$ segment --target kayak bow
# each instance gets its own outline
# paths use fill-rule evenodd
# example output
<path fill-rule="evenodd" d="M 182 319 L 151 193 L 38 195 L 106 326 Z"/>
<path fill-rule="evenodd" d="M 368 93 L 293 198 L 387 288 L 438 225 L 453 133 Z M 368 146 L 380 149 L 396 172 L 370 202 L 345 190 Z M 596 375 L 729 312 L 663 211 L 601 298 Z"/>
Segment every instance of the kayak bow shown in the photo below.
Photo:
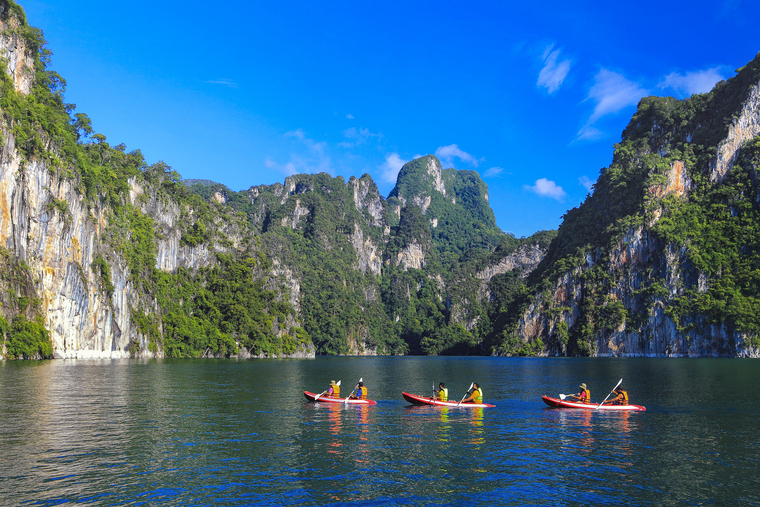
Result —
<path fill-rule="evenodd" d="M 313 401 L 329 403 L 340 403 L 338 404 L 346 403 L 350 404 L 371 405 L 375 405 L 376 401 L 372 400 L 362 399 L 330 398 L 325 396 L 320 397 L 317 401 L 316 396 L 317 398 L 318 394 L 306 391 L 303 391 L 304 395 L 306 399 L 313 402 Z"/>
<path fill-rule="evenodd" d="M 568 408 L 592 410 L 602 410 L 625 411 L 644 411 L 647 409 L 643 406 L 637 405 L 604 405 L 600 406 L 596 403 L 585 403 L 566 401 L 546 396 L 542 396 L 542 399 L 547 406 L 554 408 Z"/>
<path fill-rule="evenodd" d="M 446 401 L 441 401 L 428 397 L 419 396 L 404 392 L 402 392 L 402 395 L 406 401 L 414 405 L 431 405 L 451 407 L 478 408 L 493 407 L 496 405 L 481 403 L 482 404 L 470 403 L 464 403 L 458 404 L 455 400 L 454 402 Z"/>

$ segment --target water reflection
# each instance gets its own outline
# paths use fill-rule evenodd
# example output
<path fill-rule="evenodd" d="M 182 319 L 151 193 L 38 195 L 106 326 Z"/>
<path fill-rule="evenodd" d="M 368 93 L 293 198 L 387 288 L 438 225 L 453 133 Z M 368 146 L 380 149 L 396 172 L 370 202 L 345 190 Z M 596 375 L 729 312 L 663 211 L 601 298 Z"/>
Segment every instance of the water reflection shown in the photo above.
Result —
<path fill-rule="evenodd" d="M 484 408 L 480 407 L 469 409 L 471 413 L 472 426 L 470 436 L 470 443 L 478 448 L 485 443 L 485 434 L 483 420 L 484 412 Z"/>
<path fill-rule="evenodd" d="M 447 442 L 449 441 L 452 429 L 452 425 L 450 423 L 450 413 L 449 415 L 450 408 L 445 406 L 439 408 L 440 420 L 441 423 L 438 430 L 438 440 L 442 442 Z"/>
<path fill-rule="evenodd" d="M 360 464 L 368 464 L 369 462 L 368 458 L 370 451 L 368 446 L 369 426 L 369 406 L 364 405 L 357 408 L 358 419 L 357 423 L 358 427 L 358 443 L 356 453 L 355 461 Z"/>
<path fill-rule="evenodd" d="M 464 505 L 589 504 L 601 505 L 760 504 L 760 480 L 755 472 L 760 441 L 760 411 L 754 391 L 742 389 L 747 380 L 760 377 L 760 363 L 744 361 L 574 360 L 475 358 L 330 358 L 305 361 L 137 361 L 0 363 L 0 505 L 57 504 L 310 505 L 357 502 Z M 540 399 L 541 383 L 551 377 L 560 385 L 582 376 L 599 383 L 621 377 L 651 398 L 640 400 L 649 410 L 644 413 L 544 409 Z M 408 407 L 399 397 L 400 390 L 429 389 L 427 378 L 445 378 L 467 386 L 475 375 L 500 393 L 495 408 Z M 378 406 L 364 407 L 305 402 L 301 390 L 316 378 L 371 377 Z M 668 385 L 669 379 L 690 379 L 690 391 Z M 411 385 L 407 372 L 416 372 L 420 386 Z M 264 386 L 281 386 L 274 397 Z"/>
<path fill-rule="evenodd" d="M 338 458 L 342 458 L 343 454 L 342 450 L 343 444 L 341 438 L 343 424 L 342 423 L 342 418 L 343 404 L 338 404 L 330 403 L 325 405 L 327 405 L 329 419 L 329 431 L 333 438 L 326 444 L 328 448 L 327 453 L 333 455 Z"/>

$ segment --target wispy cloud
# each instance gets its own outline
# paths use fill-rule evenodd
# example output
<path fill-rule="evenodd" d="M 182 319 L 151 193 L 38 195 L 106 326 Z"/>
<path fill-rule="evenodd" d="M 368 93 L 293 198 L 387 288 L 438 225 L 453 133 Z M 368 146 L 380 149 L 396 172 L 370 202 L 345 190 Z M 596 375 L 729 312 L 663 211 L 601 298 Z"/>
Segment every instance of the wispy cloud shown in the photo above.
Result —
<path fill-rule="evenodd" d="M 595 181 L 591 180 L 586 176 L 585 175 L 578 178 L 579 184 L 586 188 L 589 191 L 591 191 L 592 187 L 595 183 Z"/>
<path fill-rule="evenodd" d="M 567 75 L 571 66 L 571 61 L 567 59 L 558 62 L 561 49 L 553 50 L 553 46 L 549 46 L 545 51 L 542 58 L 544 65 L 539 74 L 537 82 L 538 86 L 546 88 L 550 95 L 559 89 Z"/>
<path fill-rule="evenodd" d="M 327 142 L 318 142 L 306 135 L 302 129 L 298 129 L 284 134 L 284 137 L 296 139 L 297 143 L 289 157 L 289 161 L 285 163 L 278 162 L 269 157 L 265 160 L 265 167 L 281 172 L 289 176 L 294 174 L 309 173 L 316 173 L 325 172 L 333 175 L 335 172 L 332 166 L 330 157 L 325 154 L 327 146 Z"/>
<path fill-rule="evenodd" d="M 621 74 L 602 68 L 595 77 L 595 82 L 589 92 L 588 99 L 593 100 L 596 104 L 588 123 L 589 125 L 593 123 L 603 116 L 616 113 L 626 107 L 637 104 L 640 99 L 650 93 L 638 83 L 628 80 Z"/>
<path fill-rule="evenodd" d="M 310 138 L 306 136 L 302 129 L 296 129 L 298 130 L 286 132 L 284 137 L 293 137 L 312 151 L 318 154 L 322 155 L 326 146 L 326 142 L 317 142 Z"/>
<path fill-rule="evenodd" d="M 503 173 L 504 173 L 505 169 L 500 167 L 492 167 L 487 170 L 483 175 L 485 177 L 494 177 L 499 176 Z"/>
<path fill-rule="evenodd" d="M 367 129 L 352 127 L 342 132 L 345 137 L 351 140 L 350 142 L 345 142 L 339 143 L 339 146 L 348 147 L 365 144 L 369 139 L 374 138 L 381 140 L 383 136 L 382 133 L 374 134 Z"/>
<path fill-rule="evenodd" d="M 564 190 L 554 182 L 545 178 L 537 179 L 533 186 L 525 185 L 524 189 L 543 197 L 547 197 L 562 201 L 566 195 Z"/>
<path fill-rule="evenodd" d="M 395 183 L 397 179 L 398 173 L 403 166 L 407 161 L 402 159 L 398 154 L 394 152 L 386 155 L 385 161 L 379 168 L 381 172 L 381 179 L 386 182 Z"/>
<path fill-rule="evenodd" d="M 684 93 L 689 96 L 696 94 L 709 92 L 717 82 L 725 79 L 720 73 L 720 68 L 717 67 L 709 69 L 681 74 L 674 72 L 666 76 L 658 85 L 659 88 L 670 88 L 678 92 Z"/>
<path fill-rule="evenodd" d="M 279 164 L 271 159 L 272 158 L 267 157 L 265 161 L 265 167 L 284 173 L 287 177 L 298 173 L 298 171 L 293 163 L 289 162 L 285 164 Z"/>
<path fill-rule="evenodd" d="M 458 158 L 463 161 L 478 167 L 478 160 L 473 156 L 460 149 L 457 144 L 452 144 L 447 146 L 443 146 L 436 149 L 435 154 L 445 166 L 452 166 L 454 157 Z"/>
<path fill-rule="evenodd" d="M 238 84 L 230 79 L 221 78 L 214 80 L 204 81 L 205 84 L 215 84 L 222 85 L 233 88 L 238 88 Z"/>
<path fill-rule="evenodd" d="M 354 116 L 351 114 L 347 114 L 346 117 L 348 119 L 354 119 Z"/>
<path fill-rule="evenodd" d="M 581 141 L 594 141 L 600 139 L 606 135 L 603 132 L 596 128 L 589 125 L 585 125 L 587 126 L 582 127 L 576 136 L 576 140 Z"/>

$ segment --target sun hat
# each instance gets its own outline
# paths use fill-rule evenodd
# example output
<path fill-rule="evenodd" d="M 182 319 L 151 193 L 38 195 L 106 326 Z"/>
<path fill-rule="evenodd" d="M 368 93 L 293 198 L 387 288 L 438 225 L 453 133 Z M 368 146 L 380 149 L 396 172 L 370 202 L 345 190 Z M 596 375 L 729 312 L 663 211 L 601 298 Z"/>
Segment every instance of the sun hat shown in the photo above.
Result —
<path fill-rule="evenodd" d="M 582 389 L 585 389 L 583 390 L 587 389 L 587 387 L 585 383 L 583 383 L 578 386 Z"/>

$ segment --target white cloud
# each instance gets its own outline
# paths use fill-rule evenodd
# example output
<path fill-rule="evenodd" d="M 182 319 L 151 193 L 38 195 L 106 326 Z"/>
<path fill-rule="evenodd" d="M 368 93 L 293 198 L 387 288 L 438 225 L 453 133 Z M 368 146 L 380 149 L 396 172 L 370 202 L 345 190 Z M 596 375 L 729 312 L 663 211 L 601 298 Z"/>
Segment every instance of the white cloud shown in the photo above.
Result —
<path fill-rule="evenodd" d="M 354 141 L 350 142 L 339 143 L 340 146 L 347 147 L 364 144 L 371 138 L 375 137 L 381 140 L 383 136 L 382 133 L 376 134 L 371 132 L 367 129 L 352 127 L 342 132 L 345 137 Z"/>
<path fill-rule="evenodd" d="M 543 56 L 544 67 L 541 70 L 537 81 L 537 85 L 546 88 L 550 95 L 559 89 L 567 75 L 571 66 L 571 61 L 566 59 L 558 62 L 559 55 L 561 50 L 559 49 L 552 51 L 553 46 L 549 46 L 546 50 Z"/>
<path fill-rule="evenodd" d="M 699 71 L 691 72 L 682 75 L 674 72 L 666 76 L 658 86 L 660 88 L 670 88 L 678 92 L 684 93 L 689 96 L 696 94 L 705 93 L 710 91 L 716 83 L 724 79 L 719 71 L 719 67 Z"/>
<path fill-rule="evenodd" d="M 288 163 L 280 163 L 269 157 L 265 160 L 265 166 L 270 169 L 276 170 L 290 176 L 290 175 L 307 173 L 311 174 L 325 172 L 333 175 L 335 171 L 333 170 L 330 157 L 325 154 L 327 142 L 318 142 L 310 138 L 304 133 L 302 129 L 286 132 L 283 137 L 295 139 L 298 143 L 295 147 L 294 152 L 290 154 Z"/>
<path fill-rule="evenodd" d="M 591 180 L 586 176 L 584 176 L 586 175 L 582 176 L 578 179 L 579 183 L 589 191 L 591 191 L 592 187 L 595 183 L 595 181 Z"/>
<path fill-rule="evenodd" d="M 536 181 L 534 186 L 525 185 L 524 189 L 535 193 L 540 196 L 553 198 L 559 201 L 563 200 L 566 194 L 562 187 L 557 185 L 556 183 L 545 178 L 541 178 Z"/>
<path fill-rule="evenodd" d="M 457 144 L 451 144 L 453 145 L 443 146 L 436 149 L 435 154 L 445 166 L 453 166 L 452 158 L 455 157 L 476 167 L 478 166 L 478 161 L 476 158 L 460 149 Z"/>
<path fill-rule="evenodd" d="M 504 172 L 504 168 L 498 167 L 492 167 L 487 170 L 483 175 L 485 177 L 495 177 L 500 175 Z"/>
<path fill-rule="evenodd" d="M 596 106 L 587 124 L 591 124 L 600 118 L 608 114 L 613 114 L 628 106 L 636 105 L 641 98 L 649 93 L 646 89 L 642 88 L 639 84 L 628 80 L 621 74 L 602 68 L 596 76 L 594 85 L 590 89 L 588 98 L 596 102 Z"/>
<path fill-rule="evenodd" d="M 326 146 L 326 142 L 317 142 L 310 138 L 307 137 L 301 128 L 296 130 L 285 133 L 285 137 L 293 137 L 306 146 L 312 151 L 320 155 L 322 155 Z"/>
<path fill-rule="evenodd" d="M 379 168 L 381 171 L 381 177 L 383 181 L 391 183 L 396 183 L 398 173 L 403 166 L 407 161 L 400 158 L 398 154 L 394 152 L 387 155 L 384 163 Z"/>
<path fill-rule="evenodd" d="M 294 164 L 291 162 L 282 165 L 275 162 L 269 157 L 265 161 L 265 166 L 269 169 L 276 170 L 283 173 L 287 176 L 298 174 Z"/>
<path fill-rule="evenodd" d="M 580 129 L 576 137 L 576 140 L 594 141 L 604 137 L 604 133 L 598 129 L 589 125 L 587 125 Z"/>
<path fill-rule="evenodd" d="M 233 81 L 229 79 L 223 78 L 221 78 L 216 80 L 204 81 L 205 84 L 217 84 L 227 86 L 233 88 L 238 88 L 238 84 Z"/>
<path fill-rule="evenodd" d="M 347 114 L 346 117 L 348 119 L 354 119 L 354 116 L 351 114 Z"/>

